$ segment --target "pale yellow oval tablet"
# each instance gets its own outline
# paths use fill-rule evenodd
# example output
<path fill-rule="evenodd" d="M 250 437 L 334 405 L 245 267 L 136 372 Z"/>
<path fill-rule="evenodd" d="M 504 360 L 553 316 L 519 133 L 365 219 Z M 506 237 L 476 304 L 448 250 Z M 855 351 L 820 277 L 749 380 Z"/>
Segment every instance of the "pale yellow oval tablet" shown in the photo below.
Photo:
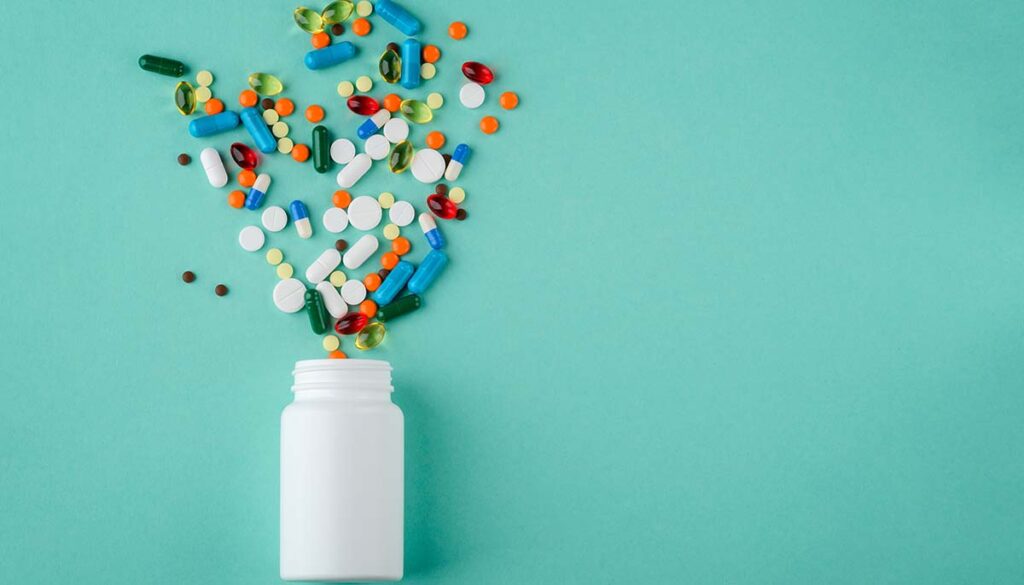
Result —
<path fill-rule="evenodd" d="M 420 75 L 422 79 L 426 79 L 428 80 L 434 78 L 436 74 L 436 67 L 431 63 L 423 63 L 421 66 L 421 71 Z"/>
<path fill-rule="evenodd" d="M 294 142 L 289 138 L 286 137 L 278 139 L 277 146 L 279 152 L 283 154 L 289 154 L 292 150 L 294 146 Z"/>
<path fill-rule="evenodd" d="M 329 277 L 329 282 L 333 285 L 331 286 L 340 287 L 347 281 L 347 277 L 345 273 L 341 271 L 333 271 Z"/>
<path fill-rule="evenodd" d="M 368 16 L 373 13 L 374 8 L 372 3 L 367 0 L 360 0 L 356 5 L 355 10 L 358 16 L 363 17 Z"/>
<path fill-rule="evenodd" d="M 352 82 L 348 81 L 341 81 L 337 87 L 337 91 L 341 97 L 349 97 L 354 94 L 355 88 Z"/>
<path fill-rule="evenodd" d="M 207 87 L 200 87 L 195 89 L 194 93 L 196 101 L 199 103 L 206 103 L 212 98 L 212 94 L 211 90 Z"/>
<path fill-rule="evenodd" d="M 362 92 L 367 92 L 371 90 L 373 86 L 373 80 L 368 76 L 361 76 L 356 79 L 355 85 L 356 89 Z"/>
<path fill-rule="evenodd" d="M 272 109 L 268 109 L 264 111 L 262 116 L 264 121 L 266 125 L 272 125 L 276 123 L 280 120 L 280 115 L 276 110 Z"/>
<path fill-rule="evenodd" d="M 328 335 L 323 338 L 323 348 L 329 352 L 337 350 L 340 346 L 340 342 L 339 338 L 333 335 Z"/>
<path fill-rule="evenodd" d="M 455 187 L 448 190 L 448 199 L 454 203 L 459 204 L 463 202 L 465 198 L 465 192 L 463 188 L 459 187 Z"/>
<path fill-rule="evenodd" d="M 202 70 L 197 73 L 196 77 L 196 81 L 199 86 L 203 87 L 207 87 L 211 85 L 213 81 L 213 76 L 211 72 L 207 70 Z"/>
<path fill-rule="evenodd" d="M 294 272 L 292 265 L 286 262 L 280 263 L 277 268 L 277 276 L 283 280 L 286 279 L 291 278 Z"/>
<path fill-rule="evenodd" d="M 275 137 L 281 138 L 287 136 L 289 131 L 289 126 L 284 121 L 279 121 L 272 125 L 272 132 Z"/>
<path fill-rule="evenodd" d="M 393 194 L 389 192 L 382 192 L 378 197 L 378 203 L 382 209 L 389 209 L 393 206 L 395 202 L 395 198 Z"/>
<path fill-rule="evenodd" d="M 266 259 L 269 264 L 276 266 L 280 264 L 283 260 L 283 253 L 280 249 L 272 248 L 267 251 L 266 255 Z"/>
<path fill-rule="evenodd" d="M 439 93 L 435 92 L 428 95 L 426 101 L 427 104 L 431 109 L 436 110 L 442 107 L 444 102 L 444 97 Z"/>
<path fill-rule="evenodd" d="M 400 236 L 400 228 L 396 224 L 390 223 L 383 228 L 383 234 L 386 240 L 393 240 Z"/>

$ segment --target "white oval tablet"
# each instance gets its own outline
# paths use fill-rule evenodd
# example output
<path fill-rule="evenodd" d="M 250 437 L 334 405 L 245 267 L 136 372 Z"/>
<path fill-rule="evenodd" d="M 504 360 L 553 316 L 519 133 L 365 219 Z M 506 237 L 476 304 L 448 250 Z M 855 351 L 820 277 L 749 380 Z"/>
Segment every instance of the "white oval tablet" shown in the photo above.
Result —
<path fill-rule="evenodd" d="M 341 254 L 336 248 L 332 247 L 325 250 L 307 269 L 305 274 L 307 281 L 313 284 L 319 283 L 329 276 L 341 262 Z"/>
<path fill-rule="evenodd" d="M 347 305 L 359 305 L 366 297 L 366 289 L 364 284 L 360 281 L 356 279 L 350 279 L 345 282 L 341 288 L 340 295 Z"/>
<path fill-rule="evenodd" d="M 325 229 L 331 233 L 341 233 L 348 225 L 349 221 L 348 216 L 345 210 L 337 207 L 330 207 L 323 215 L 322 221 Z"/>
<path fill-rule="evenodd" d="M 276 307 L 280 310 L 287 313 L 293 313 L 297 312 L 303 308 L 305 304 L 304 296 L 306 289 L 305 285 L 300 281 L 294 278 L 280 280 L 275 286 L 273 292 L 273 300 Z"/>
<path fill-rule="evenodd" d="M 345 267 L 351 270 L 357 269 L 360 266 L 375 253 L 379 246 L 379 243 L 376 237 L 370 234 L 366 234 L 345 252 L 343 259 Z"/>
<path fill-rule="evenodd" d="M 330 148 L 330 155 L 332 160 L 338 164 L 347 164 L 353 159 L 356 153 L 356 149 L 353 142 L 344 138 L 339 138 L 334 141 Z"/>
<path fill-rule="evenodd" d="M 392 118 L 383 126 L 383 133 L 387 140 L 396 144 L 406 139 L 409 134 L 409 128 L 408 124 L 404 119 L 398 118 Z"/>
<path fill-rule="evenodd" d="M 256 226 L 247 226 L 240 231 L 239 236 L 239 244 L 245 251 L 254 252 L 262 248 L 265 242 L 265 236 L 262 230 Z"/>
<path fill-rule="evenodd" d="M 426 183 L 433 183 L 438 181 L 443 176 L 445 169 L 445 162 L 443 157 L 438 151 L 431 149 L 422 149 L 415 152 L 411 165 L 412 172 L 414 177 L 421 182 Z"/>
<path fill-rule="evenodd" d="M 360 179 L 365 175 L 370 168 L 373 160 L 366 153 L 359 153 L 338 173 L 336 180 L 338 185 L 344 189 L 350 188 Z"/>
<path fill-rule="evenodd" d="M 485 92 L 484 87 L 474 82 L 470 82 L 463 85 L 459 93 L 460 102 L 466 107 L 471 109 L 475 109 L 482 105 L 485 99 Z"/>
<path fill-rule="evenodd" d="M 398 201 L 392 205 L 389 211 L 389 218 L 391 222 L 401 227 L 404 227 L 412 223 L 415 218 L 415 211 L 412 205 L 405 201 Z"/>
<path fill-rule="evenodd" d="M 366 231 L 374 229 L 380 223 L 382 216 L 382 211 L 379 202 L 374 197 L 368 196 L 359 196 L 352 200 L 347 209 L 348 219 L 352 226 L 359 230 Z"/>
<path fill-rule="evenodd" d="M 390 148 L 390 143 L 387 138 L 379 134 L 374 134 L 365 141 L 364 148 L 365 152 L 374 160 L 382 160 L 388 157 L 388 155 Z"/>
<path fill-rule="evenodd" d="M 209 147 L 202 150 L 200 154 L 200 160 L 211 186 L 219 188 L 225 186 L 228 181 L 227 171 L 217 150 L 213 148 Z"/>
<path fill-rule="evenodd" d="M 262 214 L 262 225 L 269 231 L 275 233 L 281 231 L 287 225 L 288 215 L 284 209 L 278 206 L 269 206 Z"/>
<path fill-rule="evenodd" d="M 324 281 L 317 284 L 316 288 L 320 293 L 324 303 L 325 307 L 332 316 L 337 319 L 343 316 L 347 313 L 348 309 L 337 289 L 329 281 Z"/>

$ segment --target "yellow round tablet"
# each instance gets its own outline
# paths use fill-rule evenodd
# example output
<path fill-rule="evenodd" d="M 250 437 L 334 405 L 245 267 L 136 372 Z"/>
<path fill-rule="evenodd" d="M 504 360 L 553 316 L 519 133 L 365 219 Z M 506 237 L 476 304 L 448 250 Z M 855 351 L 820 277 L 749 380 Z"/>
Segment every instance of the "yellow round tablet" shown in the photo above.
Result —
<path fill-rule="evenodd" d="M 363 17 L 368 16 L 373 13 L 374 8 L 372 3 L 367 0 L 360 0 L 356 5 L 355 9 L 358 16 Z"/>
<path fill-rule="evenodd" d="M 276 266 L 280 264 L 283 260 L 283 254 L 281 250 L 276 248 L 272 248 L 267 251 L 266 255 L 266 259 L 269 264 Z"/>
<path fill-rule="evenodd" d="M 294 272 L 292 265 L 286 262 L 280 263 L 277 268 L 277 273 L 278 277 L 282 279 L 286 279 L 291 278 Z"/>
<path fill-rule="evenodd" d="M 292 150 L 294 146 L 294 142 L 290 138 L 284 137 L 278 140 L 277 144 L 277 148 L 280 153 L 285 154 L 289 154 Z"/>
<path fill-rule="evenodd" d="M 348 97 L 354 94 L 355 89 L 353 83 L 349 81 L 341 81 L 337 87 L 337 91 L 341 97 Z"/>
<path fill-rule="evenodd" d="M 276 123 L 280 120 L 280 115 L 276 110 L 271 109 L 264 110 L 262 117 L 266 125 L 272 125 Z"/>
<path fill-rule="evenodd" d="M 211 90 L 207 87 L 197 87 L 194 92 L 195 98 L 198 103 L 206 103 L 212 98 L 212 94 Z"/>
<path fill-rule="evenodd" d="M 426 102 L 429 107 L 434 110 L 441 108 L 444 102 L 444 99 L 441 93 L 434 92 L 427 96 Z"/>
<path fill-rule="evenodd" d="M 340 346 L 340 341 L 337 336 L 332 335 L 328 335 L 323 338 L 322 346 L 325 350 L 329 352 L 337 350 Z"/>
<path fill-rule="evenodd" d="M 463 202 L 465 198 L 465 192 L 463 188 L 459 187 L 453 187 L 448 192 L 448 199 L 454 203 L 459 204 Z"/>
<path fill-rule="evenodd" d="M 289 131 L 289 126 L 284 121 L 279 121 L 273 124 L 271 129 L 274 136 L 280 138 L 287 136 Z"/>
<path fill-rule="evenodd" d="M 329 277 L 329 281 L 333 287 L 340 287 L 347 281 L 347 277 L 345 273 L 341 271 L 333 271 Z"/>
<path fill-rule="evenodd" d="M 383 233 L 384 237 L 388 240 L 395 240 L 400 234 L 400 229 L 396 224 L 390 223 L 383 228 Z"/>
<path fill-rule="evenodd" d="M 373 80 L 368 76 L 361 76 L 356 79 L 355 85 L 356 89 L 362 92 L 367 92 L 371 90 L 373 86 Z"/>
<path fill-rule="evenodd" d="M 389 192 L 382 192 L 378 197 L 378 203 L 382 209 L 390 209 L 395 202 L 395 198 L 393 194 Z"/>
<path fill-rule="evenodd" d="M 196 77 L 196 81 L 199 86 L 203 87 L 207 87 L 211 85 L 213 81 L 213 76 L 211 72 L 207 70 L 202 70 L 197 73 Z"/>
<path fill-rule="evenodd" d="M 421 65 L 421 71 L 420 75 L 422 79 L 432 79 L 436 74 L 436 67 L 431 63 L 425 63 Z"/>

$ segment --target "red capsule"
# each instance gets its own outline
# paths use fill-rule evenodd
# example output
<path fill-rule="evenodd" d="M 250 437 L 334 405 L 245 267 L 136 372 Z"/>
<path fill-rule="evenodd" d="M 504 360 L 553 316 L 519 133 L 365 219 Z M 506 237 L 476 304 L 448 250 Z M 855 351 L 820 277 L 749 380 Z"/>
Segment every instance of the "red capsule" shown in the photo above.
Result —
<path fill-rule="evenodd" d="M 468 61 L 462 64 L 462 72 L 466 78 L 481 85 L 486 85 L 492 82 L 494 78 L 494 74 L 488 67 L 480 63 L 471 61 Z"/>
<path fill-rule="evenodd" d="M 349 312 L 337 321 L 335 325 L 336 332 L 342 335 L 348 335 L 357 333 L 363 329 L 367 324 L 369 319 L 366 315 L 360 312 Z"/>
<path fill-rule="evenodd" d="M 360 95 L 348 97 L 347 105 L 351 111 L 359 115 L 368 116 L 375 114 L 380 108 L 379 102 L 370 96 Z"/>
<path fill-rule="evenodd" d="M 236 164 L 243 169 L 252 170 L 257 166 L 259 161 L 258 156 L 250 147 L 242 143 L 237 142 L 230 145 L 230 153 L 231 157 Z"/>
<path fill-rule="evenodd" d="M 458 209 L 455 203 L 443 196 L 435 193 L 427 197 L 427 205 L 433 214 L 442 219 L 453 219 L 457 215 Z"/>

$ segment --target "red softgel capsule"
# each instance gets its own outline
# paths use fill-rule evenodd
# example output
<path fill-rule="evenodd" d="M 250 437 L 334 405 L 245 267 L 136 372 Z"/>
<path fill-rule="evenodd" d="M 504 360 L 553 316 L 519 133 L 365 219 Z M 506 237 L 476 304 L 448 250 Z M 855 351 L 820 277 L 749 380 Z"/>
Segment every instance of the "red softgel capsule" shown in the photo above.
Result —
<path fill-rule="evenodd" d="M 368 116 L 375 114 L 380 109 L 380 105 L 377 100 L 369 96 L 361 95 L 348 97 L 347 104 L 348 108 L 353 112 L 359 115 Z"/>
<path fill-rule="evenodd" d="M 234 162 L 240 167 L 244 169 L 251 170 L 257 166 L 259 161 L 258 156 L 251 148 L 244 144 L 236 142 L 230 146 L 230 155 Z"/>
<path fill-rule="evenodd" d="M 335 326 L 336 332 L 342 335 L 349 335 L 357 333 L 363 329 L 367 324 L 369 319 L 365 314 L 358 312 L 350 312 L 339 319 Z"/>
<path fill-rule="evenodd" d="M 493 72 L 486 66 L 480 63 L 471 61 L 468 61 L 462 64 L 462 71 L 465 77 L 471 81 L 475 82 L 482 85 L 486 85 L 492 82 L 494 78 Z"/>
<path fill-rule="evenodd" d="M 435 193 L 427 197 L 427 205 L 433 214 L 442 219 L 453 219 L 456 215 L 458 211 L 456 204 L 446 197 Z"/>

